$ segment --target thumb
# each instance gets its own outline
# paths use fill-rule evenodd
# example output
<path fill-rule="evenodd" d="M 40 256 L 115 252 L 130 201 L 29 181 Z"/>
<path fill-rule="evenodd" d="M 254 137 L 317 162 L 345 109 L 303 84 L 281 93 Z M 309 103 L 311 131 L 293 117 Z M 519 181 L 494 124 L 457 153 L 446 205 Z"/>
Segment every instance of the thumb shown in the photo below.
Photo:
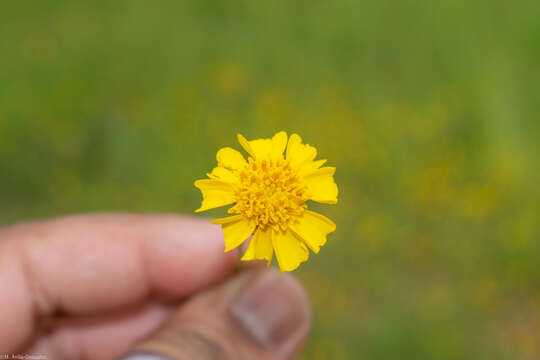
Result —
<path fill-rule="evenodd" d="M 227 360 L 255 359 L 264 360 L 292 359 L 302 345 L 309 330 L 311 310 L 305 293 L 299 282 L 288 274 L 280 274 L 274 270 L 256 268 L 242 272 L 218 287 L 201 293 L 186 302 L 161 329 L 135 346 L 131 353 L 121 358 L 125 360 L 162 360 L 169 359 L 212 360 L 216 359 Z"/>

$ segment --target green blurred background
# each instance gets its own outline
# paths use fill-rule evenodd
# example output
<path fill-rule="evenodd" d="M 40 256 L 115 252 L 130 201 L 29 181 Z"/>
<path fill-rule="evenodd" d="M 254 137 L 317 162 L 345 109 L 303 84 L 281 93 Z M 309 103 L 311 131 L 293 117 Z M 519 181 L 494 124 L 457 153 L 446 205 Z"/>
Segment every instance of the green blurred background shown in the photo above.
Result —
<path fill-rule="evenodd" d="M 308 289 L 314 306 L 314 327 L 301 359 L 540 359 L 540 151 L 540 3 L 533 1 L 384 1 L 91 1 L 30 1 L 3 2 L 0 12 L 0 220 L 4 225 L 19 220 L 101 210 L 191 212 L 200 204 L 200 193 L 192 184 L 214 166 L 217 148 L 234 145 L 237 131 L 250 138 L 271 136 L 277 131 L 297 132 L 337 169 L 336 178 L 340 191 L 338 206 L 314 206 L 339 225 L 324 248 L 296 272 Z"/>

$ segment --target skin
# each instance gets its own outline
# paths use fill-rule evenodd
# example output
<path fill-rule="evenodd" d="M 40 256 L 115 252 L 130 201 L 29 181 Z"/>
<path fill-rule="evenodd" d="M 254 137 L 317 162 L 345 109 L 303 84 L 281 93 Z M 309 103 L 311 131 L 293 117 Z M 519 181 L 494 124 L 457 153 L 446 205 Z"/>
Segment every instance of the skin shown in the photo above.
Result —
<path fill-rule="evenodd" d="M 49 359 L 113 359 L 132 351 L 152 351 L 170 358 L 211 359 L 292 359 L 302 346 L 309 329 L 310 319 L 309 304 L 303 289 L 293 277 L 255 265 L 237 271 L 237 251 L 224 252 L 223 236 L 219 227 L 210 225 L 206 219 L 171 215 L 95 214 L 70 216 L 47 221 L 23 223 L 0 229 L 0 320 L 0 354 L 47 354 Z M 272 333 L 262 332 L 256 323 L 252 333 L 230 312 L 248 292 L 254 294 L 248 301 L 271 306 L 264 315 L 272 324 L 279 318 L 283 320 Z M 240 317 L 248 313 L 241 309 L 238 313 Z M 274 339 L 280 339 L 277 347 Z"/>
<path fill-rule="evenodd" d="M 3 294 L 0 298 L 0 353 L 13 353 L 21 350 L 77 358 L 110 358 L 124 351 L 135 340 L 159 327 L 178 304 L 187 297 L 223 280 L 233 272 L 237 259 L 236 252 L 224 253 L 219 228 L 208 225 L 207 221 L 172 215 L 140 215 L 100 214 L 72 216 L 50 221 L 17 224 L 0 230 L 0 280 Z"/>

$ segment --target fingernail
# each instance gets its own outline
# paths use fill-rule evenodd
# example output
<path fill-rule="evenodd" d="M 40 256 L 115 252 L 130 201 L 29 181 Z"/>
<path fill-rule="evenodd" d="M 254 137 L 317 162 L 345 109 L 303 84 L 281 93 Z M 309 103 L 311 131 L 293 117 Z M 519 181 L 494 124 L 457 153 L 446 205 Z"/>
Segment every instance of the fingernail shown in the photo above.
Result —
<path fill-rule="evenodd" d="M 123 356 L 117 360 L 174 360 L 170 358 L 157 353 L 144 351 L 136 351 L 138 352 L 133 352 Z"/>
<path fill-rule="evenodd" d="M 230 309 L 231 314 L 235 321 L 257 342 L 268 349 L 282 353 L 286 353 L 302 342 L 308 331 L 310 319 L 310 307 L 304 291 L 297 281 L 290 274 L 281 274 L 274 270 L 265 270 L 245 287 L 240 292 Z"/>

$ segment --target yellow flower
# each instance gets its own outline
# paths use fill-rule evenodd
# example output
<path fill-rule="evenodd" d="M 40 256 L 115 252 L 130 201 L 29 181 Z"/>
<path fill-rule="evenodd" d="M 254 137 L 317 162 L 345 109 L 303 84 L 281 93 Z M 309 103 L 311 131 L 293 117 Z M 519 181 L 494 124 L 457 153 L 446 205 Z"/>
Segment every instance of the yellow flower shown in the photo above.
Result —
<path fill-rule="evenodd" d="M 208 175 L 209 179 L 195 180 L 195 186 L 201 190 L 203 198 L 201 207 L 196 212 L 233 204 L 227 211 L 234 216 L 217 219 L 211 223 L 221 225 L 225 240 L 225 252 L 236 248 L 252 235 L 252 239 L 241 260 L 266 259 L 270 265 L 274 250 L 281 271 L 292 271 L 309 258 L 308 248 L 317 253 L 326 242 L 326 236 L 335 230 L 336 226 L 331 220 L 318 213 L 307 210 L 306 200 L 329 204 L 337 204 L 338 189 L 333 177 L 335 171 L 335 167 L 321 167 L 327 160 L 314 161 L 318 150 L 307 144 L 303 144 L 300 136 L 296 134 L 291 135 L 287 142 L 287 134 L 283 131 L 276 134 L 270 139 L 258 139 L 249 141 L 239 134 L 238 139 L 239 143 L 250 156 L 247 162 L 240 152 L 228 147 L 220 149 L 216 156 L 218 165 Z"/>

